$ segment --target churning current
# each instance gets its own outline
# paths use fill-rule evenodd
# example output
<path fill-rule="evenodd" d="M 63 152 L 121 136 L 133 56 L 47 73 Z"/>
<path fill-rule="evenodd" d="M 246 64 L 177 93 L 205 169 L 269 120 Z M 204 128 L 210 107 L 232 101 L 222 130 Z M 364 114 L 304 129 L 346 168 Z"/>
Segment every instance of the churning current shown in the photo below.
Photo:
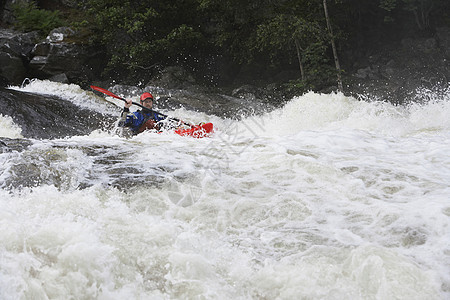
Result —
<path fill-rule="evenodd" d="M 167 133 L 159 134 L 147 132 L 131 138 L 120 137 L 113 129 L 98 128 L 86 133 L 53 138 L 27 138 L 13 116 L 0 114 L 0 299 L 424 299 L 449 299 L 450 293 L 450 93 L 423 92 L 426 100 L 397 107 L 382 101 L 363 101 L 340 94 L 322 94 L 310 93 L 292 99 L 282 107 L 236 120 L 204 112 L 182 108 L 164 109 L 164 113 L 193 122 L 213 122 L 216 131 L 211 138 L 197 139 Z M 35 80 L 24 88 L 12 87 L 13 91 L 51 95 L 96 113 L 120 114 L 120 108 L 77 86 Z"/>

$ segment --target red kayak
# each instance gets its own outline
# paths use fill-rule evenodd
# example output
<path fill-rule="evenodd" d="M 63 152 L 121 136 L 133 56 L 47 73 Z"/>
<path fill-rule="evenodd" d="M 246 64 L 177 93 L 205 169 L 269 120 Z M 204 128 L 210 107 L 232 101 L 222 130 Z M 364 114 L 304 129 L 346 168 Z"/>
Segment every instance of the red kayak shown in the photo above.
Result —
<path fill-rule="evenodd" d="M 199 138 L 208 137 L 213 133 L 213 124 L 211 123 L 206 123 L 199 125 L 195 125 L 190 128 L 186 129 L 179 129 L 174 132 L 177 134 L 183 136 L 190 136 L 195 138 Z"/>

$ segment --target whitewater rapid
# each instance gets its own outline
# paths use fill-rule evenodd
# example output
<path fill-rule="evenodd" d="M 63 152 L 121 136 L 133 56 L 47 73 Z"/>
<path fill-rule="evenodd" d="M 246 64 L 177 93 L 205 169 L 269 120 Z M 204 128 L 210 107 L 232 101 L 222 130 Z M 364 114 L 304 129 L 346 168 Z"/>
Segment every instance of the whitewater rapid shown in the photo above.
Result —
<path fill-rule="evenodd" d="M 262 114 L 235 120 L 182 109 L 163 112 L 196 123 L 203 121 L 214 123 L 216 132 L 210 139 L 196 139 L 169 134 L 144 133 L 128 140 L 107 130 L 99 129 L 88 135 L 46 140 L 30 140 L 30 144 L 25 150 L 0 151 L 0 299 L 379 299 L 449 299 L 450 291 L 450 95 L 428 95 L 426 103 L 396 106 L 383 102 L 362 101 L 339 94 L 308 94 L 294 98 L 281 108 Z M 36 80 L 24 88 L 14 89 L 60 96 L 64 99 L 94 110 L 119 114 L 121 109 L 76 86 Z M 0 136 L 21 140 L 21 130 L 9 116 L 0 115 Z"/>

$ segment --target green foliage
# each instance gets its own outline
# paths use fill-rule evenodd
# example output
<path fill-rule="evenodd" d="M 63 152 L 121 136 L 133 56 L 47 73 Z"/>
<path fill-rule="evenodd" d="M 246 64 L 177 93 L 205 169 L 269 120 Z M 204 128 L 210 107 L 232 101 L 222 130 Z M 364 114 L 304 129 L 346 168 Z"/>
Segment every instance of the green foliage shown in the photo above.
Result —
<path fill-rule="evenodd" d="M 397 0 L 380 0 L 380 8 L 381 8 L 389 12 L 390 12 L 396 8 L 397 6 Z"/>
<path fill-rule="evenodd" d="M 449 0 L 380 0 L 380 4 L 379 7 L 386 11 L 390 14 L 384 18 L 385 22 L 393 22 L 397 19 L 393 15 L 396 10 L 402 11 L 401 10 L 410 12 L 410 20 L 415 23 L 420 30 L 424 30 L 430 28 L 430 21 L 431 15 L 438 12 L 441 7 L 445 7 L 444 2 Z M 447 8 L 448 10 L 448 3 Z"/>
<path fill-rule="evenodd" d="M 87 4 L 89 8 L 88 26 L 95 26 L 95 40 L 107 47 L 110 58 L 108 67 L 108 71 L 112 74 L 117 68 L 131 75 L 139 73 L 140 77 L 147 77 L 153 74 L 157 66 L 163 65 L 176 64 L 181 61 L 185 62 L 187 57 L 202 57 L 203 51 L 204 37 L 201 32 L 196 18 L 197 14 L 195 0 L 188 0 L 180 2 L 175 0 L 159 1 L 144 0 L 140 1 L 88 0 Z M 196 59 L 192 59 L 190 63 Z"/>
<path fill-rule="evenodd" d="M 60 15 L 59 11 L 51 11 L 42 9 L 38 9 L 36 2 L 33 1 L 28 3 L 26 2 L 18 2 L 13 5 L 13 12 L 16 19 L 15 27 L 20 30 L 28 32 L 29 31 L 39 31 L 41 35 L 46 35 L 53 29 L 64 25 L 64 22 L 60 19 Z"/>
<path fill-rule="evenodd" d="M 295 95 L 301 94 L 311 90 L 319 90 L 328 86 L 332 86 L 336 84 L 335 80 L 336 72 L 325 52 L 328 48 L 323 44 L 319 42 L 312 45 L 309 48 L 304 54 L 305 64 L 307 75 L 304 81 L 300 78 L 296 80 L 291 80 L 284 85 L 287 91 Z"/>
<path fill-rule="evenodd" d="M 322 45 L 327 38 L 327 34 L 316 21 L 309 21 L 294 15 L 289 15 L 281 14 L 276 16 L 268 22 L 258 26 L 257 33 L 257 40 L 256 49 L 261 51 L 268 50 L 272 61 L 280 59 L 278 58 L 289 53 L 292 58 L 296 56 L 295 41 L 300 48 L 304 62 L 317 63 L 323 60 L 322 56 L 325 55 L 323 48 L 318 52 L 314 51 L 319 43 Z"/>
<path fill-rule="evenodd" d="M 107 0 L 86 0 L 89 14 L 86 18 L 85 26 L 93 28 L 95 44 L 103 43 L 108 50 L 109 61 L 106 75 L 114 76 L 118 74 L 132 76 L 136 75 L 142 78 L 153 76 L 160 66 L 180 64 L 193 70 L 201 68 L 208 64 L 211 57 L 224 57 L 232 64 L 255 69 L 267 68 L 276 69 L 304 67 L 306 75 L 311 79 L 323 78 L 317 74 L 324 73 L 330 64 L 329 39 L 324 20 L 322 1 L 292 0 L 277 1 L 265 0 L 187 0 L 183 1 L 171 0 L 159 1 L 151 0 L 129 1 Z"/>
<path fill-rule="evenodd" d="M 182 0 L 83 0 L 86 7 L 84 19 L 77 22 L 78 27 L 85 27 L 85 32 L 92 32 L 89 38 L 94 44 L 105 46 L 109 62 L 106 75 L 136 77 L 143 81 L 155 75 L 159 68 L 169 65 L 180 65 L 195 70 L 209 67 L 210 62 L 217 58 L 217 69 L 240 70 L 261 70 L 267 74 L 302 69 L 303 82 L 290 85 L 294 88 L 319 88 L 335 80 L 336 73 L 323 7 L 323 0 Z M 436 26 L 445 24 L 450 9 L 448 0 L 341 0 L 327 2 L 338 51 L 347 54 L 346 63 L 352 64 L 352 54 L 368 53 L 373 43 L 383 43 L 389 38 L 399 38 L 394 30 Z M 361 50 L 361 45 L 365 45 L 366 49 Z M 226 74 L 231 78 L 235 74 Z"/>
<path fill-rule="evenodd" d="M 204 28 L 209 39 L 214 46 L 220 49 L 222 54 L 240 65 L 244 65 L 253 63 L 255 59 L 255 45 L 257 43 L 257 31 L 258 25 L 265 23 L 272 13 L 274 8 L 270 0 L 250 0 L 246 1 L 236 0 L 199 0 L 199 10 L 209 23 L 208 27 Z"/>

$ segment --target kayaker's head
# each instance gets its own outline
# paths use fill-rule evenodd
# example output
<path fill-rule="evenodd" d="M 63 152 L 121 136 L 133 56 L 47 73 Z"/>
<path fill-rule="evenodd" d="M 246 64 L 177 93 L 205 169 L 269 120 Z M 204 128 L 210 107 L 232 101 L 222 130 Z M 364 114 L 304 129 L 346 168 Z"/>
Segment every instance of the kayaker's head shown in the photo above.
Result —
<path fill-rule="evenodd" d="M 154 99 L 151 93 L 145 92 L 140 97 L 140 103 L 145 107 L 149 109 L 152 109 L 153 101 Z"/>

